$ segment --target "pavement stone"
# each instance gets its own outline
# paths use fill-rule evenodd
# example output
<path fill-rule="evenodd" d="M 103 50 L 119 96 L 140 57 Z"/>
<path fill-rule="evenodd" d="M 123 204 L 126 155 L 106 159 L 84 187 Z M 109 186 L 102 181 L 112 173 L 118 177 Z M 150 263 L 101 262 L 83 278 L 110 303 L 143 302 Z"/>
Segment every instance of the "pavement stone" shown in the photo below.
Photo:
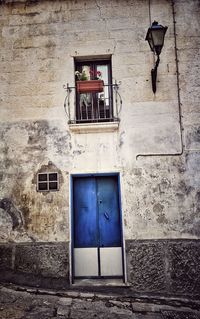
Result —
<path fill-rule="evenodd" d="M 25 318 L 28 319 L 36 319 L 34 318 L 41 319 L 47 319 L 55 317 L 56 313 L 56 309 L 51 307 L 36 307 L 26 312 Z"/>
<path fill-rule="evenodd" d="M 94 293 L 82 293 L 81 291 L 80 296 L 80 297 L 87 298 L 91 299 L 94 298 L 95 294 L 94 296 Z"/>
<path fill-rule="evenodd" d="M 178 311 L 162 311 L 164 318 L 165 319 L 198 319 L 200 318 L 200 314 L 190 313 L 192 312 Z"/>
<path fill-rule="evenodd" d="M 162 314 L 155 313 L 151 314 L 153 313 L 147 313 L 145 314 L 135 314 L 135 319 L 164 319 L 162 315 Z"/>
<path fill-rule="evenodd" d="M 63 298 L 59 298 L 58 303 L 59 305 L 66 306 L 71 306 L 73 299 L 71 298 L 65 298 L 61 297 Z"/>
<path fill-rule="evenodd" d="M 100 312 L 96 313 L 92 311 L 86 311 L 82 310 L 76 311 L 73 310 L 71 313 L 71 314 L 70 318 L 73 319 L 81 318 L 82 319 L 116 319 L 136 319 L 135 315 L 133 314 L 124 314 L 108 313 L 110 312 L 104 313 Z"/>
<path fill-rule="evenodd" d="M 18 307 L 12 306 L 10 305 L 9 309 L 6 305 L 5 309 L 4 307 L 0 307 L 0 319 L 19 319 L 23 318 L 25 314 L 25 310 L 23 309 L 19 309 Z"/>
<path fill-rule="evenodd" d="M 63 306 L 59 306 L 57 309 L 57 315 L 59 316 L 63 316 L 67 318 L 69 317 L 70 309 L 70 307 L 68 307 L 68 308 Z"/>
<path fill-rule="evenodd" d="M 0 286 L 0 319 L 99 319 L 184 319 L 200 319 L 200 301 L 192 301 L 186 305 L 185 301 L 177 300 L 168 300 L 168 302 L 163 299 L 144 298 L 134 297 L 133 296 L 125 297 L 119 294 L 110 296 L 102 293 L 98 294 L 98 293 L 71 291 L 57 292 L 52 290 L 50 293 L 41 290 L 40 292 L 29 289 L 23 289 L 10 286 L 6 287 Z"/>

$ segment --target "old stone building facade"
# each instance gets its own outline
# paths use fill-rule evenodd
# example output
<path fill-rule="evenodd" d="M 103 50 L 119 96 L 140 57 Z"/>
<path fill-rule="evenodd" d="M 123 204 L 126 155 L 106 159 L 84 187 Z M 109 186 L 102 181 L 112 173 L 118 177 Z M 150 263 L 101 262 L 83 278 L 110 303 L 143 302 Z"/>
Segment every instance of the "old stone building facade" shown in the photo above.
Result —
<path fill-rule="evenodd" d="M 200 133 L 200 76 L 199 72 L 200 34 L 200 0 L 60 0 L 56 1 L 2 0 L 0 4 L 0 122 L 1 137 L 0 142 L 0 273 L 1 279 L 39 285 L 49 280 L 59 282 L 65 285 L 73 284 L 80 277 L 122 279 L 125 285 L 131 285 L 136 292 L 155 293 L 175 295 L 198 295 L 200 284 Z M 154 20 L 168 27 L 158 69 L 157 90 L 155 95 L 151 87 L 151 70 L 154 64 L 154 57 L 145 38 L 147 30 Z M 105 85 L 101 93 L 78 93 L 75 72 L 85 70 L 88 76 L 88 69 L 94 73 L 101 70 Z M 112 210 L 117 212 L 115 217 Z"/>

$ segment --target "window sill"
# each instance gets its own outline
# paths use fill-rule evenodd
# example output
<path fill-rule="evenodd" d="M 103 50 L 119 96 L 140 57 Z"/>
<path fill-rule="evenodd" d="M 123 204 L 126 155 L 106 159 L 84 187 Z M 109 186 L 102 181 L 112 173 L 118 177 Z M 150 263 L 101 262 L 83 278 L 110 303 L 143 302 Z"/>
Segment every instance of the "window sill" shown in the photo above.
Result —
<path fill-rule="evenodd" d="M 89 123 L 73 124 L 69 124 L 69 127 L 72 132 L 80 134 L 91 133 L 96 133 L 113 132 L 119 129 L 119 122 L 117 121 L 114 122 L 96 123 Z"/>

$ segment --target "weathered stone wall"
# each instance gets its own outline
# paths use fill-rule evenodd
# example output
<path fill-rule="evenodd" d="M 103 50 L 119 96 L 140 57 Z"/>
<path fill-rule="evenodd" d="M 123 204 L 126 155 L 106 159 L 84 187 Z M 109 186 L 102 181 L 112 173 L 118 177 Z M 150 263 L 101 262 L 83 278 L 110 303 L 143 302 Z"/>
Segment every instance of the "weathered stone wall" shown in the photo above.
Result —
<path fill-rule="evenodd" d="M 199 251 L 200 244 L 199 240 L 144 240 L 138 241 L 130 240 L 126 242 L 127 263 L 128 273 L 128 280 L 133 286 L 134 291 L 138 292 L 167 294 L 170 295 L 182 295 L 199 297 L 200 289 L 199 262 L 200 264 L 200 249 Z"/>
<path fill-rule="evenodd" d="M 123 229 L 125 240 L 153 239 L 199 239 L 200 186 L 199 89 L 199 50 L 200 46 L 199 25 L 199 0 L 186 1 L 152 0 L 150 9 L 151 19 L 168 26 L 158 72 L 157 93 L 153 95 L 151 87 L 150 72 L 153 65 L 153 57 L 147 44 L 144 40 L 149 24 L 149 0 L 77 1 L 12 1 L 6 0 L 0 2 L 0 85 L 1 89 L 0 104 L 0 231 L 0 242 L 5 243 L 59 243 L 70 241 L 70 175 L 74 173 L 100 173 L 119 172 L 121 179 Z M 114 132 L 88 133 L 78 134 L 71 131 L 63 105 L 65 94 L 63 84 L 74 86 L 74 58 L 86 56 L 102 56 L 112 55 L 112 68 L 113 80 L 121 81 L 119 91 L 123 101 L 119 129 Z M 59 191 L 44 194 L 36 191 L 36 173 L 55 170 L 59 173 L 60 187 Z M 134 284 L 134 280 L 129 261 L 127 271 L 130 281 Z M 74 111 L 74 97 L 71 93 L 70 106 L 72 114 Z"/>
<path fill-rule="evenodd" d="M 45 286 L 49 288 L 57 288 L 66 287 L 69 283 L 69 244 L 65 242 L 53 243 L 49 242 L 48 243 L 4 244 L 0 245 L 0 282 L 13 282 L 18 284 L 22 284 L 36 286 Z"/>

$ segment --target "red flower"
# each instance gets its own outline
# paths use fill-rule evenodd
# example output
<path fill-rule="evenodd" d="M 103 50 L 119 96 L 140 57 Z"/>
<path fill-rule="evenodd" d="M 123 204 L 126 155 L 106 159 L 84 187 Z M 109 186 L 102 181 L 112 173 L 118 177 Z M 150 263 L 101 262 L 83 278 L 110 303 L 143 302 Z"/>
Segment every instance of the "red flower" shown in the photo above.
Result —
<path fill-rule="evenodd" d="M 101 71 L 96 71 L 90 70 L 89 72 L 91 76 L 96 77 L 94 78 L 98 78 L 102 76 L 102 75 Z"/>

